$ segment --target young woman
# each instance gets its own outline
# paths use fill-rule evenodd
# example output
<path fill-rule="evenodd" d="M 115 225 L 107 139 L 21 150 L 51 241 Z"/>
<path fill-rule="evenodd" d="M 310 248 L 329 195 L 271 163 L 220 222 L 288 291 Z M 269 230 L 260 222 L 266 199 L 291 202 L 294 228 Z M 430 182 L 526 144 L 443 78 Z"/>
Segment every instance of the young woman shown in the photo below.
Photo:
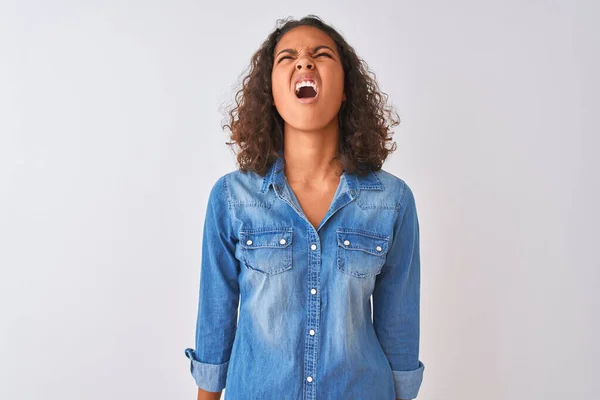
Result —
<path fill-rule="evenodd" d="M 200 400 L 219 399 L 224 388 L 226 400 L 376 400 L 415 399 L 423 378 L 424 365 L 419 359 L 419 314 L 420 280 L 419 228 L 413 192 L 403 180 L 380 168 L 395 144 L 389 146 L 391 127 L 400 123 L 365 64 L 339 33 L 313 15 L 299 20 L 281 21 L 252 58 L 251 67 L 229 115 L 232 143 L 241 147 L 237 157 L 239 168 L 220 177 L 211 189 L 203 232 L 202 259 L 195 349 L 186 349 Z"/>

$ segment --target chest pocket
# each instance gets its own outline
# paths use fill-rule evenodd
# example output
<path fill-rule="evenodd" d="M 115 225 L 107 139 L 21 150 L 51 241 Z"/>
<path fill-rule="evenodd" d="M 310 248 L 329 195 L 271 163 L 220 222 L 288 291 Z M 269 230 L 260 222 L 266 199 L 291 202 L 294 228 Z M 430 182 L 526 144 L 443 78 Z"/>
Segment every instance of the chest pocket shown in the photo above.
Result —
<path fill-rule="evenodd" d="M 293 227 L 266 227 L 240 231 L 240 243 L 242 247 L 242 255 L 245 265 L 249 268 L 268 275 L 274 275 L 288 270 L 292 268 L 292 251 Z"/>
<path fill-rule="evenodd" d="M 362 229 L 354 228 L 338 228 L 336 233 L 337 235 L 337 266 L 340 271 L 349 275 L 359 278 L 364 278 L 379 274 L 385 262 L 388 249 L 389 236 Z"/>

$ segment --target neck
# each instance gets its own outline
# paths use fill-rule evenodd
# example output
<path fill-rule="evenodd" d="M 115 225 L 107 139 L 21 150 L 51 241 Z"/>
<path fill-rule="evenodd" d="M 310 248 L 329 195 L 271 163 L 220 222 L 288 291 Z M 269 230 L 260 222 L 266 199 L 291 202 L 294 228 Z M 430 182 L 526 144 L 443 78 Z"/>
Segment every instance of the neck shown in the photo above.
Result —
<path fill-rule="evenodd" d="M 302 131 L 285 124 L 284 131 L 284 157 L 286 161 L 285 166 L 285 176 L 290 184 L 321 185 L 327 183 L 337 184 L 342 173 L 341 167 L 334 158 L 338 153 L 339 132 L 336 117 L 332 123 L 317 131 Z"/>

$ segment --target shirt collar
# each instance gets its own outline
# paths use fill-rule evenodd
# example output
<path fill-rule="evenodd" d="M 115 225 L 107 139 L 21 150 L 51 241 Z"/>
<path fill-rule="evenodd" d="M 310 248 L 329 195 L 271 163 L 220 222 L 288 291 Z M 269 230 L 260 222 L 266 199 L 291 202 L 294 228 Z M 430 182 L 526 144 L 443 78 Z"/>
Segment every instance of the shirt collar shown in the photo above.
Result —
<path fill-rule="evenodd" d="M 343 172 L 340 180 L 342 192 L 346 192 L 352 198 L 357 197 L 361 190 L 383 190 L 383 186 L 373 171 L 369 170 L 367 174 L 363 176 L 353 173 Z M 278 158 L 269 166 L 263 179 L 263 182 L 259 191 L 261 194 L 267 192 L 271 186 L 278 188 L 283 187 L 285 180 L 284 170 L 285 160 L 280 152 Z"/>

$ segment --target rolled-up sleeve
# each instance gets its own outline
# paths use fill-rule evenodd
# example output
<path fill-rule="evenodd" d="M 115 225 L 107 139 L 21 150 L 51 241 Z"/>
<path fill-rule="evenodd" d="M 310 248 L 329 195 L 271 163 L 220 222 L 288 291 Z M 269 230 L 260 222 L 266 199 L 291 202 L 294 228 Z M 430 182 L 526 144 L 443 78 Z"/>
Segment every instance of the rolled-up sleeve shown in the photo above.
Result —
<path fill-rule="evenodd" d="M 406 183 L 402 182 L 402 192 L 391 245 L 386 256 L 386 260 L 381 272 L 377 277 L 373 295 L 373 323 L 378 338 L 391 366 L 394 380 L 396 399 L 409 400 L 417 397 L 423 379 L 424 365 L 419 359 L 420 311 L 420 269 L 419 226 L 414 194 Z"/>
<path fill-rule="evenodd" d="M 239 299 L 239 286 L 238 281 L 239 265 L 235 255 L 236 240 L 233 233 L 229 204 L 226 175 L 224 175 L 214 185 L 210 191 L 203 231 L 198 307 L 196 331 L 195 350 L 191 348 L 185 349 L 185 354 L 189 359 L 191 373 L 198 387 L 207 391 L 217 392 L 225 388 L 229 361 L 237 328 L 237 319 Z"/>

